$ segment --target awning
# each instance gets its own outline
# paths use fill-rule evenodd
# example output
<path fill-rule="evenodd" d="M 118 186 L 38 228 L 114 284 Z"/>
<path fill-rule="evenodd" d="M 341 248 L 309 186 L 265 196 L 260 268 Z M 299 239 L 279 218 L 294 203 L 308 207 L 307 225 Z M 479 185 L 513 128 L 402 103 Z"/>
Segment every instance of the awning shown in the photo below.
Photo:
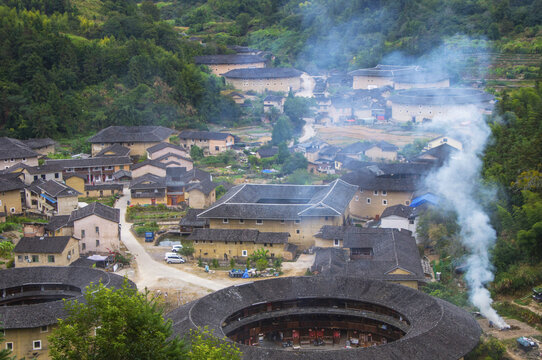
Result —
<path fill-rule="evenodd" d="M 103 256 L 95 254 L 86 258 L 89 260 L 96 261 L 103 261 L 107 260 L 108 257 L 107 256 Z"/>
<path fill-rule="evenodd" d="M 57 203 L 58 202 L 54 199 L 42 193 L 43 194 L 39 194 L 43 197 L 53 203 Z"/>

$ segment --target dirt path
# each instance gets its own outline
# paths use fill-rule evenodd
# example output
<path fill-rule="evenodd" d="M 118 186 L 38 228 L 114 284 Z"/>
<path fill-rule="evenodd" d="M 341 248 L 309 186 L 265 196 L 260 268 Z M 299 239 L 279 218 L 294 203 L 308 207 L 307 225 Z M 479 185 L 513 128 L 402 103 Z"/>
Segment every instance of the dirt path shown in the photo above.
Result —
<path fill-rule="evenodd" d="M 301 276 L 305 275 L 307 269 L 311 267 L 314 262 L 315 255 L 301 254 L 295 262 L 283 262 L 282 267 L 283 271 L 289 276 Z"/>
<path fill-rule="evenodd" d="M 510 319 L 506 318 L 505 320 L 514 330 L 510 330 L 502 331 L 497 328 L 489 328 L 488 320 L 484 318 L 485 319 L 479 319 L 477 320 L 484 333 L 491 335 L 500 340 L 513 339 L 523 336 L 531 337 L 532 336 L 541 336 L 542 333 L 536 329 L 522 322 L 518 321 L 514 319 Z"/>
<path fill-rule="evenodd" d="M 193 274 L 157 261 L 152 258 L 141 244 L 137 240 L 130 230 L 132 224 L 125 221 L 126 208 L 129 197 L 126 190 L 124 196 L 117 201 L 116 207 L 121 210 L 120 217 L 122 240 L 124 244 L 135 259 L 137 265 L 134 273 L 127 275 L 135 277 L 130 279 L 136 283 L 139 289 L 150 288 L 148 289 L 160 288 L 166 286 L 173 288 L 183 288 L 187 291 L 208 292 L 206 290 L 216 291 L 231 285 L 230 281 L 215 281 L 202 278 Z"/>
<path fill-rule="evenodd" d="M 374 141 L 386 141 L 400 147 L 413 142 L 416 138 L 427 139 L 435 138 L 438 134 L 422 133 L 395 130 L 391 131 L 383 129 L 379 129 L 362 126 L 351 126 L 345 127 L 327 126 L 317 129 L 318 136 L 323 140 L 329 143 L 339 145 L 361 140 Z"/>
<path fill-rule="evenodd" d="M 306 120 L 306 122 L 303 128 L 303 135 L 297 140 L 301 143 L 302 143 L 310 139 L 315 136 L 316 132 L 313 126 L 313 120 Z"/>

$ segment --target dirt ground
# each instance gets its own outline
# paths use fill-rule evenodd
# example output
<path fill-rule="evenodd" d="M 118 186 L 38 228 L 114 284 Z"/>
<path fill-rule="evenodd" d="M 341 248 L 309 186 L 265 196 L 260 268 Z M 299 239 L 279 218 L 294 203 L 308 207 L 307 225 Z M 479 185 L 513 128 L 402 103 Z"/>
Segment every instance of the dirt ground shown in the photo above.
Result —
<path fill-rule="evenodd" d="M 365 140 L 370 141 L 386 141 L 400 147 L 413 142 L 416 138 L 425 139 L 430 139 L 439 136 L 436 134 L 398 130 L 391 130 L 379 129 L 362 126 L 351 126 L 345 127 L 327 126 L 325 127 L 318 127 L 317 130 L 318 137 L 327 142 L 332 144 L 339 145 Z"/>

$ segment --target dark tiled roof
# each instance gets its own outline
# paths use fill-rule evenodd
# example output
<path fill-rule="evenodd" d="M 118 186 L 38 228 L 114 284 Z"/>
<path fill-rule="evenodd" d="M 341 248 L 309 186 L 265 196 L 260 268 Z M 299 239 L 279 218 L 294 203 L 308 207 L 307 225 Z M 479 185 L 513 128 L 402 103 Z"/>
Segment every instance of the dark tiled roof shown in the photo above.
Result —
<path fill-rule="evenodd" d="M 196 182 L 211 181 L 212 177 L 210 173 L 196 168 L 191 168 L 193 169 L 187 171 L 185 167 L 170 167 L 166 169 L 166 182 L 167 186 L 185 186 L 192 182 Z"/>
<path fill-rule="evenodd" d="M 129 156 L 130 152 L 130 149 L 119 144 L 114 144 L 105 148 L 97 154 L 96 155 L 95 157 L 112 156 Z M 114 153 L 113 154 L 113 155 L 106 154 L 110 152 Z"/>
<path fill-rule="evenodd" d="M 148 173 L 144 175 L 134 179 L 130 183 L 130 189 L 138 190 L 149 189 L 154 189 L 159 188 L 166 189 L 166 182 L 165 177 L 160 177 L 153 174 Z"/>
<path fill-rule="evenodd" d="M 367 168 L 362 168 L 358 170 L 341 176 L 342 180 L 350 184 L 358 186 L 362 190 L 374 190 L 397 191 L 404 191 L 411 192 L 416 191 L 420 182 L 420 178 L 416 176 L 395 176 L 384 173 L 376 173 Z"/>
<path fill-rule="evenodd" d="M 178 145 L 173 144 L 164 142 L 159 143 L 147 149 L 147 152 L 150 154 L 162 150 L 166 148 L 170 148 L 183 151 L 183 152 L 187 153 L 187 150 L 184 148 Z"/>
<path fill-rule="evenodd" d="M 264 102 L 277 102 L 281 103 L 284 98 L 285 97 L 274 95 L 269 95 L 264 98 Z"/>
<path fill-rule="evenodd" d="M 345 154 L 343 155 L 349 154 L 353 154 L 357 155 L 358 154 L 362 154 L 367 150 L 373 146 L 370 142 L 356 142 L 345 147 L 338 153 L 341 154 Z"/>
<path fill-rule="evenodd" d="M 213 132 L 203 131 L 183 131 L 177 136 L 181 139 L 186 139 L 209 140 L 225 140 L 229 136 L 233 136 L 229 133 Z"/>
<path fill-rule="evenodd" d="M 38 149 L 49 146 L 55 145 L 56 143 L 55 141 L 49 138 L 35 138 L 37 139 L 33 139 L 21 140 L 23 143 L 32 149 Z"/>
<path fill-rule="evenodd" d="M 475 89 L 459 88 L 437 88 L 423 89 L 413 88 L 411 89 L 399 91 L 390 97 L 391 102 L 394 104 L 421 105 L 451 105 L 476 104 L 492 101 L 493 97 L 492 95 L 483 91 Z"/>
<path fill-rule="evenodd" d="M 389 143 L 385 141 L 380 141 L 374 144 L 376 145 L 373 146 L 376 146 L 383 150 L 384 151 L 397 151 L 398 149 L 398 147 L 393 144 Z"/>
<path fill-rule="evenodd" d="M 98 202 L 93 202 L 93 203 L 72 212 L 70 216 L 69 223 L 73 223 L 73 222 L 92 215 L 95 215 L 107 220 L 118 223 L 120 222 L 120 209 L 116 209 L 105 205 Z"/>
<path fill-rule="evenodd" d="M 331 276 L 314 276 L 310 277 L 283 277 L 269 280 L 255 281 L 222 289 L 178 308 L 167 314 L 165 318 L 172 319 L 173 334 L 182 337 L 189 334 L 190 330 L 207 326 L 219 340 L 226 337 L 222 322 L 233 314 L 254 305 L 304 298 L 333 299 L 349 299 L 371 304 L 377 304 L 396 311 L 410 322 L 408 332 L 400 339 L 383 345 L 370 347 L 321 351 L 305 348 L 293 351 L 275 347 L 238 345 L 243 355 L 243 359 L 290 360 L 396 360 L 456 360 L 462 358 L 478 344 L 481 330 L 475 319 L 467 312 L 449 303 L 408 287 L 381 281 L 372 281 L 357 277 Z M 298 314 L 314 313 L 314 309 L 305 309 L 298 307 Z M 267 319 L 271 319 L 274 315 L 273 311 L 268 313 Z M 318 310 L 325 314 L 327 310 L 323 308 Z"/>
<path fill-rule="evenodd" d="M 198 190 L 207 195 L 219 185 L 209 180 L 205 180 L 200 182 L 189 183 L 186 188 L 186 192 L 189 192 L 194 190 Z"/>
<path fill-rule="evenodd" d="M 385 209 L 381 216 L 383 218 L 389 216 L 396 216 L 404 218 L 410 218 L 414 211 L 414 208 L 401 204 L 397 204 L 399 205 L 390 206 Z"/>
<path fill-rule="evenodd" d="M 85 184 L 84 189 L 85 191 L 102 190 L 120 190 L 120 192 L 123 188 L 122 184 L 102 183 L 100 184 L 93 184 L 95 185 L 89 184 Z"/>
<path fill-rule="evenodd" d="M 123 165 L 127 165 L 131 164 L 131 159 L 127 156 L 106 156 L 102 157 L 95 157 L 84 159 L 72 159 L 50 160 L 46 160 L 46 165 L 58 165 L 64 168 L 64 169 L 69 168 L 99 167 L 108 166 Z"/>
<path fill-rule="evenodd" d="M 161 169 L 165 169 L 167 168 L 166 164 L 163 163 L 155 159 L 156 160 L 145 160 L 141 162 L 131 165 L 131 171 L 133 171 L 145 166 L 150 165 L 148 166 L 153 166 Z"/>
<path fill-rule="evenodd" d="M 261 158 L 267 158 L 272 157 L 278 154 L 278 148 L 276 147 L 271 147 L 269 148 L 262 148 L 257 151 Z"/>
<path fill-rule="evenodd" d="M 249 64 L 260 63 L 265 62 L 265 59 L 257 55 L 246 55 L 229 54 L 225 55 L 210 55 L 198 56 L 194 57 L 195 63 L 198 64 L 210 65 L 219 64 Z"/>
<path fill-rule="evenodd" d="M 90 143 L 108 143 L 131 142 L 161 142 L 165 140 L 175 132 L 171 129 L 160 126 L 110 126 L 102 130 L 88 140 Z"/>
<path fill-rule="evenodd" d="M 242 242 L 265 243 L 280 243 L 284 244 L 288 242 L 289 233 L 285 232 L 259 232 L 258 230 L 240 229 L 208 229 L 196 228 L 188 238 L 188 240 L 197 241 L 207 240 L 226 242 L 235 242 L 237 241 Z"/>
<path fill-rule="evenodd" d="M 19 174 L 7 173 L 5 174 L 1 174 L 0 177 L 0 191 L 4 192 L 5 191 L 20 190 L 25 188 L 25 184 L 18 178 Z"/>
<path fill-rule="evenodd" d="M 302 217 L 319 216 L 342 216 L 357 188 L 338 179 L 327 185 L 278 185 L 246 184 L 237 186 L 231 189 L 216 203 L 198 216 L 201 218 L 263 219 L 286 220 L 298 219 Z"/>
<path fill-rule="evenodd" d="M 131 288 L 135 288 L 135 284 L 118 275 L 99 270 L 80 267 L 28 267 L 0 270 L 0 289 L 16 287 L 26 284 L 61 284 L 70 285 L 83 291 L 91 283 L 103 283 L 106 288 L 120 288 L 126 280 Z M 63 299 L 58 301 L 46 302 L 31 305 L 5 306 L 0 306 L 0 322 L 4 329 L 33 328 L 55 324 L 60 320 L 69 316 L 65 310 Z M 78 294 L 73 300 L 84 301 L 83 294 Z"/>
<path fill-rule="evenodd" d="M 422 153 L 412 160 L 414 161 L 429 162 L 434 162 L 437 166 L 444 164 L 451 156 L 459 151 L 455 148 L 447 144 L 443 144 L 436 147 L 430 149 Z"/>
<path fill-rule="evenodd" d="M 58 215 L 50 218 L 49 223 L 45 225 L 45 230 L 48 231 L 55 231 L 68 225 L 70 217 L 70 215 Z"/>
<path fill-rule="evenodd" d="M 124 170 L 120 170 L 116 172 L 112 175 L 113 178 L 117 180 L 123 178 L 123 177 L 127 177 L 131 179 L 132 177 L 131 171 Z"/>
<path fill-rule="evenodd" d="M 30 148 L 30 147 L 20 140 L 4 137 L 0 138 L 0 160 L 11 159 L 30 158 L 39 156 L 38 154 Z"/>
<path fill-rule="evenodd" d="M 81 195 L 81 193 L 74 189 L 66 185 L 55 180 L 51 180 L 45 181 L 41 179 L 38 179 L 31 184 L 30 189 L 36 193 L 40 193 L 40 190 L 44 192 L 48 195 L 56 198 L 65 197 L 69 197 Z"/>
<path fill-rule="evenodd" d="M 180 226 L 202 227 L 208 226 L 209 224 L 209 220 L 207 219 L 198 219 L 197 216 L 198 215 L 204 210 L 200 209 L 188 209 L 186 214 L 180 221 Z"/>
<path fill-rule="evenodd" d="M 253 79 L 274 78 L 282 78 L 301 77 L 302 72 L 293 68 L 252 68 L 248 69 L 239 69 L 231 70 L 222 75 L 227 78 Z"/>
<path fill-rule="evenodd" d="M 32 175 L 60 172 L 63 170 L 63 167 L 58 164 L 43 164 L 45 165 L 35 166 L 30 166 L 24 165 L 24 167 L 28 172 L 28 173 Z"/>
<path fill-rule="evenodd" d="M 180 155 L 176 153 L 167 153 L 155 159 L 155 160 L 160 161 L 164 160 L 165 159 L 167 160 L 168 158 L 181 159 L 189 162 L 192 163 L 192 161 L 190 158 Z M 173 159 L 172 161 L 174 161 Z"/>
<path fill-rule="evenodd" d="M 63 252 L 71 238 L 70 236 L 49 237 L 45 236 L 46 237 L 24 237 L 20 239 L 14 250 L 15 253 L 42 253 L 59 254 Z"/>
<path fill-rule="evenodd" d="M 380 64 L 372 68 L 359 69 L 348 73 L 352 76 L 361 76 L 384 77 L 392 77 L 407 73 L 411 73 L 417 70 L 417 66 L 405 66 L 385 65 Z"/>

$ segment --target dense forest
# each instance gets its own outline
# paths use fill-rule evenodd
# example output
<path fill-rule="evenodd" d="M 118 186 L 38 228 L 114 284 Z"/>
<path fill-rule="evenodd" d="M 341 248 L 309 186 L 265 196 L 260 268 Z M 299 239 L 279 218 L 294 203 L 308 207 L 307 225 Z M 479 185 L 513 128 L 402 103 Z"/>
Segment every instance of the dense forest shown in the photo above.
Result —
<path fill-rule="evenodd" d="M 232 101 L 220 95 L 222 82 L 199 69 L 192 62 L 193 55 L 203 53 L 206 49 L 198 45 L 182 40 L 169 24 L 158 21 L 158 10 L 152 2 L 141 6 L 129 1 L 101 1 L 98 9 L 102 20 L 91 20 L 80 15 L 77 7 L 65 0 L 25 1 L 0 1 L 0 110 L 0 134 L 22 138 L 71 136 L 96 130 L 112 124 L 123 125 L 156 124 L 173 127 L 205 127 L 208 122 L 230 122 L 238 116 L 238 109 Z"/>

